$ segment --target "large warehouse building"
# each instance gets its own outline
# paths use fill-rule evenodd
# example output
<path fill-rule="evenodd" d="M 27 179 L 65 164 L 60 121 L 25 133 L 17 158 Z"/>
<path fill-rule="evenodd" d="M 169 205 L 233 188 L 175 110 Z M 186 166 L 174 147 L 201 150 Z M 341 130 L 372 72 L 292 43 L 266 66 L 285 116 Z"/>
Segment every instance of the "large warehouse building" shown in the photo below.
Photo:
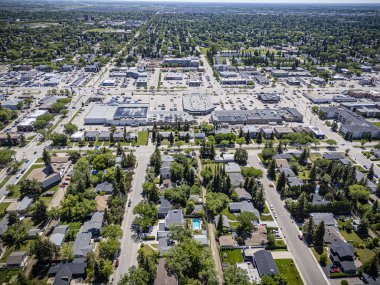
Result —
<path fill-rule="evenodd" d="M 212 96 L 207 95 L 195 94 L 189 94 L 187 95 L 183 95 L 182 99 L 184 112 L 185 111 L 194 115 L 205 115 L 211 113 L 214 109 L 215 108 L 212 101 Z"/>

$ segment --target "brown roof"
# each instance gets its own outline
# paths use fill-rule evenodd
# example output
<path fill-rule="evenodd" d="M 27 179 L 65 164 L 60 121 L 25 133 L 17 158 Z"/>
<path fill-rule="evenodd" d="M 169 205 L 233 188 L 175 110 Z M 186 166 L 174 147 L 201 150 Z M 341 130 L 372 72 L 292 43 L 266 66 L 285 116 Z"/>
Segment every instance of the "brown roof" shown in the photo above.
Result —
<path fill-rule="evenodd" d="M 245 241 L 245 245 L 248 246 L 255 246 L 264 245 L 268 243 L 267 232 L 267 230 L 265 226 L 264 225 L 260 225 L 251 233 L 251 237 L 247 238 Z"/>
<path fill-rule="evenodd" d="M 233 237 L 231 236 L 220 236 L 219 239 L 219 244 L 222 248 L 223 246 L 226 247 L 230 247 L 235 246 L 235 241 Z"/>
<path fill-rule="evenodd" d="M 33 169 L 29 175 L 28 175 L 27 179 L 32 180 L 34 179 L 38 181 L 38 182 L 42 182 L 46 180 L 49 176 L 55 175 L 55 174 L 50 167 L 42 167 L 44 168 L 39 168 Z"/>
<path fill-rule="evenodd" d="M 174 276 L 170 276 L 168 272 L 166 267 L 166 263 L 164 258 L 160 258 L 157 265 L 157 274 L 156 278 L 154 282 L 154 285 L 177 285 L 178 283 L 175 277 Z"/>
<path fill-rule="evenodd" d="M 102 195 L 104 196 L 99 195 L 95 197 L 95 200 L 97 204 L 97 211 L 104 211 L 108 208 L 107 204 L 109 199 L 109 195 Z"/>
<path fill-rule="evenodd" d="M 19 202 L 18 201 L 14 201 L 16 202 L 12 202 L 11 205 L 10 203 L 6 210 L 6 212 L 12 212 L 16 211 L 19 205 Z"/>
<path fill-rule="evenodd" d="M 69 156 L 52 156 L 50 161 L 52 162 L 50 163 L 64 163 L 68 162 L 69 158 Z"/>
<path fill-rule="evenodd" d="M 276 167 L 279 168 L 289 168 L 289 164 L 287 160 L 285 159 L 275 159 Z"/>

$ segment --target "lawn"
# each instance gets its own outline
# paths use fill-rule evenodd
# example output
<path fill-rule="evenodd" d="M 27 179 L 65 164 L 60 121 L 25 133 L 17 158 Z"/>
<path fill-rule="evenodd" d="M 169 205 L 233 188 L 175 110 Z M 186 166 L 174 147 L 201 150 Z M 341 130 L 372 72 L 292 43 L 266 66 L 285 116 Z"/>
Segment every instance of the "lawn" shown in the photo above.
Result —
<path fill-rule="evenodd" d="M 22 181 L 26 179 L 34 169 L 43 168 L 44 168 L 44 165 L 42 164 L 33 164 L 23 175 L 19 181 L 18 184 Z"/>
<path fill-rule="evenodd" d="M 270 212 L 268 207 L 266 203 L 265 205 L 264 212 L 262 213 L 267 214 L 271 213 Z"/>
<path fill-rule="evenodd" d="M 2 216 L 7 208 L 11 203 L 9 202 L 1 202 L 0 205 L 0 216 Z"/>
<path fill-rule="evenodd" d="M 7 175 L 0 184 L 0 189 L 8 182 L 12 175 Z"/>
<path fill-rule="evenodd" d="M 280 273 L 284 275 L 287 279 L 288 281 L 287 285 L 300 285 L 304 284 L 295 265 L 293 260 L 291 259 L 275 259 L 275 262 L 277 266 Z"/>
<path fill-rule="evenodd" d="M 341 234 L 347 242 L 352 243 L 357 243 L 355 244 L 363 243 L 363 241 L 353 230 L 350 232 L 347 231 L 343 229 L 345 223 L 349 223 L 348 224 L 352 223 L 352 221 L 351 219 L 346 221 L 339 220 L 338 223 L 339 229 Z"/>
<path fill-rule="evenodd" d="M 0 268 L 0 284 L 9 284 L 10 281 L 13 276 L 17 276 L 17 275 L 19 271 L 18 269 L 12 269 Z"/>
<path fill-rule="evenodd" d="M 265 215 L 261 215 L 260 218 L 261 221 L 273 221 L 273 219 L 271 215 L 269 214 Z"/>
<path fill-rule="evenodd" d="M 222 258 L 222 262 L 227 262 L 231 265 L 241 262 L 243 262 L 243 258 L 242 253 L 240 249 L 234 249 L 228 250 L 230 249 L 225 249 L 221 251 Z"/>
<path fill-rule="evenodd" d="M 318 262 L 320 261 L 320 255 L 322 254 L 320 254 L 316 251 L 314 247 L 311 247 L 311 249 Z M 331 263 L 331 262 L 330 258 L 327 258 L 327 265 L 330 265 Z M 327 254 L 326 248 L 323 248 L 323 252 Z"/>
<path fill-rule="evenodd" d="M 374 251 L 367 248 L 362 249 L 360 248 L 355 248 L 355 250 L 358 256 L 360 261 L 363 263 L 370 260 L 374 257 L 375 253 Z"/>
<path fill-rule="evenodd" d="M 139 133 L 138 131 L 137 144 L 138 145 L 146 145 L 148 144 L 149 132 L 147 131 L 140 131 Z"/>
<path fill-rule="evenodd" d="M 34 242 L 35 241 L 29 240 L 28 240 L 24 242 L 24 243 L 20 248 L 16 249 L 15 247 L 11 246 L 7 246 L 6 249 L 1 258 L 0 261 L 2 263 L 6 262 L 7 259 L 10 254 L 15 251 L 24 251 L 29 252 L 31 247 Z"/>
<path fill-rule="evenodd" d="M 20 187 L 19 185 L 15 185 L 14 189 L 12 193 L 10 191 L 7 196 L 9 198 L 19 198 L 21 196 L 20 191 Z"/>
<path fill-rule="evenodd" d="M 233 213 L 232 214 L 229 210 L 227 206 L 222 212 L 223 215 L 227 216 L 228 219 L 232 221 L 236 221 L 236 217 Z"/>

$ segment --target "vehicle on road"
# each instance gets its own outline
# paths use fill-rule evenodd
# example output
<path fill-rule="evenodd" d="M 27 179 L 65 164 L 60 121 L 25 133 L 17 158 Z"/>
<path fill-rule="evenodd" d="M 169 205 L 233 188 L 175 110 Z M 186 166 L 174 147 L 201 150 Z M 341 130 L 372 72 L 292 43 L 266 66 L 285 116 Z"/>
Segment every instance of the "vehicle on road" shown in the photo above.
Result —
<path fill-rule="evenodd" d="M 132 202 L 133 201 L 129 200 L 128 205 L 128 207 L 131 207 Z"/>
<path fill-rule="evenodd" d="M 303 240 L 303 236 L 299 234 L 298 237 L 300 240 Z"/>
<path fill-rule="evenodd" d="M 276 214 L 274 215 L 275 219 L 277 219 L 277 215 Z"/>
<path fill-rule="evenodd" d="M 30 160 L 28 158 L 25 162 L 25 163 L 29 163 Z"/>

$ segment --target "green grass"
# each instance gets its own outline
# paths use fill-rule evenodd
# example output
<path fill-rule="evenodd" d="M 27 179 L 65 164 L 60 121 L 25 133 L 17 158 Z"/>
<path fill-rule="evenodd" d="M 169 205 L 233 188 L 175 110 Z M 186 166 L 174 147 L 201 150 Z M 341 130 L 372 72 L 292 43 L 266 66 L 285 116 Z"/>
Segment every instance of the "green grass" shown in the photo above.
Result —
<path fill-rule="evenodd" d="M 3 186 L 4 188 L 4 186 L 9 180 L 12 176 L 13 175 L 7 175 L 0 184 L 0 190 Z"/>
<path fill-rule="evenodd" d="M 232 214 L 229 210 L 227 206 L 222 212 L 223 215 L 227 216 L 228 219 L 232 221 L 236 221 L 236 217 L 233 213 Z"/>
<path fill-rule="evenodd" d="M 260 218 L 261 221 L 273 221 L 273 219 L 271 215 L 269 214 L 267 215 L 261 215 Z"/>
<path fill-rule="evenodd" d="M 44 168 L 44 165 L 38 164 L 33 164 L 23 175 L 19 181 L 18 184 L 22 181 L 26 179 L 34 169 Z"/>
<path fill-rule="evenodd" d="M 33 245 L 34 241 L 30 240 L 28 240 L 24 242 L 24 243 L 21 247 L 17 249 L 13 246 L 7 246 L 6 249 L 1 258 L 0 261 L 2 263 L 6 262 L 7 259 L 12 252 L 17 251 L 24 251 L 29 252 L 32 245 Z"/>
<path fill-rule="evenodd" d="M 287 279 L 288 281 L 287 285 L 303 285 L 303 282 L 295 265 L 293 260 L 291 259 L 275 259 L 275 262 L 277 266 L 280 273 L 284 275 Z"/>
<path fill-rule="evenodd" d="M 26 138 L 26 142 L 29 142 L 33 140 L 36 136 L 37 135 L 34 135 L 30 136 Z"/>
<path fill-rule="evenodd" d="M 233 265 L 240 262 L 243 262 L 243 258 L 242 253 L 240 249 L 234 249 L 228 250 L 230 249 L 225 249 L 221 251 L 222 258 L 222 262 L 227 262 L 231 265 Z"/>
<path fill-rule="evenodd" d="M 0 215 L 2 215 L 6 212 L 5 211 L 11 203 L 9 202 L 1 202 L 0 205 Z"/>
<path fill-rule="evenodd" d="M 362 248 L 357 248 L 355 249 L 360 261 L 363 263 L 364 263 L 371 260 L 375 255 L 375 253 L 374 251 L 367 248 L 361 249 Z"/>
<path fill-rule="evenodd" d="M 137 144 L 138 145 L 146 145 L 148 144 L 149 132 L 147 131 L 140 131 L 139 133 L 138 131 Z"/>
<path fill-rule="evenodd" d="M 374 125 L 380 128 L 380 122 L 373 122 Z"/>
<path fill-rule="evenodd" d="M 270 212 L 268 207 L 266 203 L 265 206 L 263 213 L 265 214 L 269 214 Z"/>
<path fill-rule="evenodd" d="M 14 193 L 10 193 L 6 196 L 9 198 L 19 198 L 21 195 L 20 191 L 20 187 L 19 185 L 15 185 L 13 192 Z"/>
<path fill-rule="evenodd" d="M 10 280 L 11 282 L 12 277 L 17 275 L 19 271 L 18 269 L 14 269 L 0 268 L 0 284 L 9 284 Z"/>
<path fill-rule="evenodd" d="M 314 247 L 312 247 L 310 248 L 318 262 L 319 262 L 320 258 L 320 256 L 321 254 L 316 251 Z M 330 265 L 331 263 L 331 262 L 330 258 L 327 258 L 327 264 L 325 265 Z M 323 253 L 326 253 L 327 254 L 326 248 L 323 248 Z"/>

